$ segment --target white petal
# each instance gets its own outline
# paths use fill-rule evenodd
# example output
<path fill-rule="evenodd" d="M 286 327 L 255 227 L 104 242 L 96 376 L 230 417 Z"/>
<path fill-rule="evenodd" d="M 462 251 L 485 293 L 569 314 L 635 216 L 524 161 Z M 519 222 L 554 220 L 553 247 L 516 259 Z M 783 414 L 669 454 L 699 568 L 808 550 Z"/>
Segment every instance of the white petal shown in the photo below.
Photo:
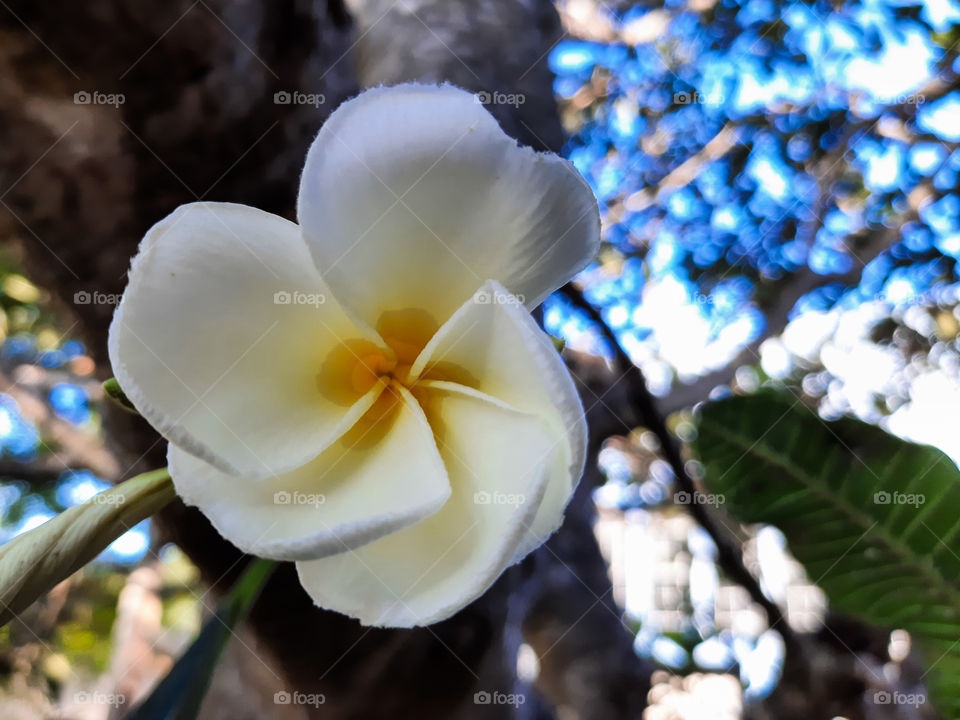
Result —
<path fill-rule="evenodd" d="M 531 309 L 593 259 L 600 245 L 598 204 L 584 180 L 567 160 L 517 146 L 473 95 L 451 86 L 409 84 L 369 90 L 339 107 L 323 125 L 307 156 L 298 201 L 298 217 L 317 265 L 343 305 L 372 326 L 383 311 L 412 307 L 428 309 L 441 324 L 485 280 L 492 277 L 521 296 Z"/>
<path fill-rule="evenodd" d="M 545 541 L 562 523 L 564 510 L 582 474 L 586 455 L 587 431 L 582 404 L 569 371 L 550 340 L 520 303 L 495 281 L 487 283 L 445 323 L 427 345 L 411 369 L 413 377 L 426 371 L 425 378 L 438 377 L 467 385 L 547 421 L 554 434 L 556 468 L 551 474 L 543 503 L 518 552 L 518 560 Z"/>
<path fill-rule="evenodd" d="M 417 393 L 434 430 L 454 494 L 440 511 L 421 522 L 356 550 L 320 560 L 297 563 L 301 583 L 318 605 L 355 617 L 367 625 L 407 627 L 432 623 L 448 617 L 482 594 L 510 563 L 527 524 L 531 521 L 542 499 L 552 440 L 538 419 L 470 394 L 435 390 Z"/>
<path fill-rule="evenodd" d="M 168 453 L 169 468 L 178 494 L 188 504 L 197 506 L 224 537 L 249 554 L 283 560 L 315 559 L 351 550 L 420 521 L 440 509 L 451 494 L 445 470 L 423 412 L 409 393 L 401 389 L 398 394 L 387 389 L 369 414 L 317 458 L 292 472 L 257 481 L 229 476 L 171 444 Z"/>
<path fill-rule="evenodd" d="M 108 347 L 114 375 L 135 406 L 166 438 L 230 474 L 264 476 L 296 468 L 317 455 L 353 423 L 376 399 L 376 390 L 354 398 L 329 398 L 317 384 L 324 360 L 343 338 L 361 338 L 361 333 L 336 304 L 313 265 L 297 225 L 273 215 L 241 205 L 214 203 L 185 204 L 148 231 L 131 266 L 128 285 L 111 324 Z"/>

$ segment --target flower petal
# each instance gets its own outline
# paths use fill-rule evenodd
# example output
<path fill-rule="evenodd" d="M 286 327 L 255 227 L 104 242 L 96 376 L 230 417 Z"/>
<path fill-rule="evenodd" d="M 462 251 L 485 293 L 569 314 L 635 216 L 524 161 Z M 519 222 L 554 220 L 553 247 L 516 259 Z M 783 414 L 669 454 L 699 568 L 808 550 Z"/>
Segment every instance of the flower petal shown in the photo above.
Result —
<path fill-rule="evenodd" d="M 538 419 L 472 393 L 435 389 L 417 393 L 433 428 L 450 480 L 452 496 L 440 511 L 417 524 L 350 552 L 297 564 L 301 583 L 318 605 L 355 617 L 367 625 L 407 627 L 432 623 L 448 617 L 484 592 L 511 562 L 527 524 L 531 522 L 542 499 L 549 462 L 551 439 Z"/>
<path fill-rule="evenodd" d="M 347 402 L 324 395 L 316 378 L 324 360 L 343 338 L 363 337 L 335 302 L 314 267 L 297 225 L 276 216 L 238 204 L 197 203 L 183 206 L 148 231 L 131 266 L 128 285 L 111 324 L 108 343 L 110 359 L 117 380 L 140 413 L 170 441 L 226 472 L 261 477 L 290 470 L 313 458 L 354 423 L 377 397 L 374 389 Z"/>
<path fill-rule="evenodd" d="M 318 267 L 345 307 L 372 327 L 382 312 L 411 307 L 429 309 L 441 323 L 485 280 L 492 277 L 523 298 L 531 309 L 593 259 L 599 247 L 599 216 L 596 200 L 586 183 L 569 162 L 557 156 L 517 146 L 472 94 L 451 86 L 408 84 L 369 90 L 339 107 L 326 121 L 307 155 L 298 202 L 298 217 Z"/>
<path fill-rule="evenodd" d="M 489 281 L 443 325 L 427 345 L 411 368 L 412 377 L 424 374 L 421 386 L 436 382 L 427 378 L 438 377 L 461 383 L 501 400 L 520 410 L 544 418 L 553 432 L 556 468 L 551 474 L 544 500 L 518 551 L 517 561 L 544 542 L 562 523 L 564 510 L 582 474 L 586 455 L 587 431 L 582 404 L 569 371 L 550 340 L 516 298 L 497 282 Z"/>
<path fill-rule="evenodd" d="M 197 506 L 225 538 L 247 553 L 282 560 L 316 559 L 354 549 L 420 521 L 439 510 L 450 496 L 450 485 L 427 421 L 417 403 L 406 390 L 384 390 L 374 407 L 349 431 L 314 460 L 292 472 L 257 481 L 229 476 L 171 444 L 168 451 L 169 468 L 178 494 L 188 504 Z"/>

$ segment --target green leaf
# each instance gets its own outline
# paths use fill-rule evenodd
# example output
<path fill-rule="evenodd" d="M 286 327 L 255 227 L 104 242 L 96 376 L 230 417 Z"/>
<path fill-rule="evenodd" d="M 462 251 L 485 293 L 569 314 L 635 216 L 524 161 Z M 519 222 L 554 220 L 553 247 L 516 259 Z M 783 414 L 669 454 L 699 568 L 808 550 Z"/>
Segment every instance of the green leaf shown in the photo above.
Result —
<path fill-rule="evenodd" d="M 103 383 L 103 387 L 106 394 L 119 405 L 130 412 L 137 413 L 139 412 L 128 398 L 118 382 L 115 378 L 111 378 Z"/>
<path fill-rule="evenodd" d="M 81 504 L 68 509 L 34 529 L 19 536 L 0 547 L 0 625 L 5 624 L 44 593 L 85 565 L 117 538 L 142 520 L 163 508 L 176 496 L 168 471 L 161 469 L 142 474 L 98 494 Z"/>
<path fill-rule="evenodd" d="M 220 656 L 237 625 L 243 621 L 276 565 L 274 561 L 257 558 L 250 562 L 243 575 L 219 605 L 213 616 L 205 623 L 198 636 L 148 698 L 131 710 L 128 720 L 189 720 L 196 718 Z"/>
<path fill-rule="evenodd" d="M 743 522 L 773 524 L 783 532 L 795 557 L 804 565 L 812 581 L 825 591 L 833 607 L 878 625 L 909 630 L 923 654 L 928 672 L 924 679 L 935 705 L 948 717 L 960 717 L 960 473 L 951 459 L 935 448 L 908 443 L 873 426 L 849 418 L 828 423 L 790 394 L 764 393 L 747 397 L 733 397 L 707 404 L 702 411 L 697 448 L 706 468 L 705 483 L 711 492 L 724 495 L 726 509 Z"/>

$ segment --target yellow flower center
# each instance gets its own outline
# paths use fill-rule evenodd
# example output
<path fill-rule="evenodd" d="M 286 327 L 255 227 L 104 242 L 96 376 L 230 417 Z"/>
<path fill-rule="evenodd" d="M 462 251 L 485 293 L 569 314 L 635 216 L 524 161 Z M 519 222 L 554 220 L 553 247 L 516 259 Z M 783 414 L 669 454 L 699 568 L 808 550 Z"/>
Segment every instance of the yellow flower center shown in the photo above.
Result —
<path fill-rule="evenodd" d="M 380 378 L 392 377 L 393 372 L 397 367 L 397 360 L 378 348 L 374 348 L 361 356 L 357 357 L 350 372 L 350 376 L 348 381 L 350 389 L 357 394 L 362 395 L 369 391 Z"/>
<path fill-rule="evenodd" d="M 389 385 L 394 382 L 404 386 L 416 393 L 415 383 L 409 383 L 410 370 L 417 357 L 439 328 L 439 323 L 425 311 L 416 308 L 382 313 L 375 327 L 386 347 L 362 338 L 348 339 L 332 350 L 324 360 L 317 375 L 318 388 L 323 395 L 337 404 L 346 407 L 352 405 L 374 388 L 377 383 Z M 469 385 L 474 384 L 472 376 L 460 366 L 447 362 L 440 361 L 427 365 L 419 377 L 437 380 L 447 380 Z"/>

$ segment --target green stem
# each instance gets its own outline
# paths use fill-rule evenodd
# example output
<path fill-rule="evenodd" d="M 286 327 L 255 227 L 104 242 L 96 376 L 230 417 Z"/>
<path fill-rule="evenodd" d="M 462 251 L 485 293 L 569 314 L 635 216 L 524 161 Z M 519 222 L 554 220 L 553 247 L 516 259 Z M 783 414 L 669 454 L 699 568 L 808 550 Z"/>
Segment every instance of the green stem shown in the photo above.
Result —
<path fill-rule="evenodd" d="M 164 468 L 139 475 L 93 497 L 84 503 L 68 509 L 34 529 L 15 538 L 0 548 L 0 626 L 4 625 L 54 586 L 88 563 L 118 537 L 138 523 L 161 509 L 174 499 L 175 493 L 168 470 Z"/>

